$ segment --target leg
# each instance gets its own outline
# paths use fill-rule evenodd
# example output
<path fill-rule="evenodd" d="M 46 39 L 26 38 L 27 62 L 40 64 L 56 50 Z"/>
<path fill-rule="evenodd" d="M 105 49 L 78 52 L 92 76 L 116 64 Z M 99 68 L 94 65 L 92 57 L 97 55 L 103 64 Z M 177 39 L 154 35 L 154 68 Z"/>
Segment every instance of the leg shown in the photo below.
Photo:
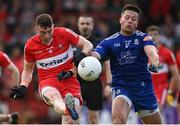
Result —
<path fill-rule="evenodd" d="M 138 111 L 138 114 L 141 118 L 145 125 L 146 124 L 162 124 L 162 121 L 160 113 L 159 108 L 157 108 L 153 110 L 142 110 Z"/>
<path fill-rule="evenodd" d="M 44 100 L 46 103 L 54 107 L 54 109 L 58 114 L 62 115 L 62 122 L 67 124 L 74 123 L 76 122 L 72 120 L 75 117 L 74 114 L 72 116 L 72 112 L 73 113 L 76 113 L 76 109 L 75 111 L 74 106 L 75 104 L 73 96 L 69 93 L 66 95 L 71 95 L 66 98 L 65 96 L 65 100 L 66 104 L 65 104 L 63 99 L 61 95 L 58 90 L 52 87 L 44 87 L 41 92 Z M 78 114 L 75 114 L 77 118 L 78 120 Z M 68 110 L 71 109 L 75 112 L 70 111 Z M 66 115 L 68 116 L 64 116 L 65 115 Z M 63 118 L 65 117 L 65 119 Z M 76 121 L 76 118 L 75 119 Z"/>
<path fill-rule="evenodd" d="M 152 114 L 141 118 L 144 124 L 162 124 L 161 115 L 160 117 L 160 112 L 158 112 L 160 111 L 156 112 Z"/>
<path fill-rule="evenodd" d="M 62 97 L 58 90 L 52 87 L 44 87 L 41 92 L 43 99 L 47 104 L 53 106 L 54 110 L 59 114 L 61 115 L 66 114 L 67 114 L 66 109 L 66 107 Z"/>
<path fill-rule="evenodd" d="M 130 108 L 131 108 L 130 104 L 128 104 L 127 99 L 128 99 L 127 97 L 122 95 L 124 97 L 122 99 L 121 95 L 119 96 L 117 96 L 112 102 L 112 123 L 115 124 L 126 124 L 129 112 L 130 112 Z"/>
<path fill-rule="evenodd" d="M 88 110 L 87 109 L 88 113 L 87 111 L 88 119 L 88 123 L 91 124 L 98 124 L 99 114 L 99 112 L 102 108 L 103 103 L 102 90 L 102 84 L 100 80 L 100 79 L 97 80 L 90 83 L 86 83 L 85 81 L 81 83 L 81 90 L 83 99 Z"/>
<path fill-rule="evenodd" d="M 97 111 L 95 111 L 88 109 L 88 120 L 89 122 L 87 123 L 92 124 L 98 124 L 99 113 L 98 109 Z"/>

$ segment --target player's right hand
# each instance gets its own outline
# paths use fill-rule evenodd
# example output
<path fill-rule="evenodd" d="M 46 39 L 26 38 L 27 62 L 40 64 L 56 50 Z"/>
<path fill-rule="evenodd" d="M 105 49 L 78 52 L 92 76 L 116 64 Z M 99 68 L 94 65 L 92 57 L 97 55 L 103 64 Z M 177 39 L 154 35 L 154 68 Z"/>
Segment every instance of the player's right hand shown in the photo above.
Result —
<path fill-rule="evenodd" d="M 23 85 L 19 85 L 21 86 L 15 86 L 15 87 L 11 89 L 10 98 L 15 99 L 21 99 L 25 96 L 27 89 L 27 87 Z"/>
<path fill-rule="evenodd" d="M 151 64 L 151 65 L 148 66 L 148 70 L 152 72 L 157 73 L 159 71 L 159 67 L 155 67 L 157 66 Z"/>
<path fill-rule="evenodd" d="M 112 91 L 111 86 L 110 84 L 107 84 L 104 89 L 104 96 L 106 97 L 110 96 Z"/>
<path fill-rule="evenodd" d="M 85 55 L 82 51 L 80 54 L 73 59 L 73 61 L 76 67 L 77 67 L 80 61 L 88 55 Z"/>

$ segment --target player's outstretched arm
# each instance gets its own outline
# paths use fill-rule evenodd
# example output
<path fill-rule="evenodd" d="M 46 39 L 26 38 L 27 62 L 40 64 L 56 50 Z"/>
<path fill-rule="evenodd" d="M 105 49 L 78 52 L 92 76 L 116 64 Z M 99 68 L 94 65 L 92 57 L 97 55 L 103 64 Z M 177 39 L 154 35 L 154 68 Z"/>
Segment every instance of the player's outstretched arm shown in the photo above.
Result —
<path fill-rule="evenodd" d="M 86 55 L 89 55 L 93 48 L 93 47 L 92 43 L 88 40 L 81 36 L 79 36 L 79 40 L 76 46 L 77 46 L 77 47 L 82 49 L 82 53 Z"/>
<path fill-rule="evenodd" d="M 144 50 L 147 56 L 150 63 L 151 68 L 150 66 L 150 68 L 156 72 L 155 69 L 156 71 L 159 65 L 159 57 L 156 47 L 152 45 L 146 45 L 144 48 Z"/>
<path fill-rule="evenodd" d="M 24 61 L 24 67 L 21 77 L 21 81 L 20 86 L 15 86 L 15 87 L 11 89 L 10 98 L 15 99 L 20 99 L 24 97 L 26 93 L 27 89 L 27 88 L 29 85 L 32 79 L 33 69 L 34 71 L 34 65 L 36 64 L 28 62 L 25 60 Z"/>
<path fill-rule="evenodd" d="M 20 74 L 18 68 L 11 62 L 7 67 L 8 71 L 12 72 L 11 73 L 12 80 L 13 82 L 13 86 L 15 86 L 19 85 L 20 79 Z"/>
<path fill-rule="evenodd" d="M 21 81 L 20 85 L 24 85 L 24 86 L 28 87 L 32 79 L 33 72 L 35 64 L 34 62 L 27 62 L 25 59 L 24 62 L 24 66 L 23 71 L 21 77 Z"/>
<path fill-rule="evenodd" d="M 91 50 L 92 52 L 93 47 L 92 43 L 83 37 L 81 36 L 79 36 L 79 40 L 76 46 L 77 46 L 77 47 L 82 49 L 82 51 L 79 55 L 75 57 L 73 61 L 74 61 L 76 67 L 77 65 L 78 67 L 79 62 L 84 58 L 89 55 L 90 55 Z"/>

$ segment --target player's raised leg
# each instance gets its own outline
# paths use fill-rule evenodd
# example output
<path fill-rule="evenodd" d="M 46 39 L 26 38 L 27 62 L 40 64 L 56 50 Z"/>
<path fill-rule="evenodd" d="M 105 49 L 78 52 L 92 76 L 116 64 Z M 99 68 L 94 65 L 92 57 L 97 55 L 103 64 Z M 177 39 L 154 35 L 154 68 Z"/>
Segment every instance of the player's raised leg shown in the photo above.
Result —
<path fill-rule="evenodd" d="M 68 115 L 69 119 L 68 118 L 66 122 L 63 120 L 64 122 L 68 124 L 73 123 L 75 123 L 75 121 L 73 121 L 78 119 L 78 112 L 76 115 L 76 110 L 72 108 L 71 107 L 75 106 L 75 101 L 72 95 L 71 96 L 72 99 L 69 98 L 69 96 L 67 96 L 66 100 L 70 101 L 65 104 L 65 103 L 63 99 L 63 98 L 60 93 L 56 88 L 50 87 L 45 87 L 41 90 L 41 94 L 43 99 L 47 104 L 51 105 L 58 114 L 63 115 Z M 74 111 L 75 112 L 69 111 L 73 109 Z"/>

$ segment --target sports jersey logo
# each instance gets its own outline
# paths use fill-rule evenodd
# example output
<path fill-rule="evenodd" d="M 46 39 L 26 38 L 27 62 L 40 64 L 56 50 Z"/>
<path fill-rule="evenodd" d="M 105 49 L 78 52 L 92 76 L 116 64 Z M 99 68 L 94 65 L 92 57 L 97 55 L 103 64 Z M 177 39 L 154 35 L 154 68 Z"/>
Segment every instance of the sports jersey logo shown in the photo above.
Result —
<path fill-rule="evenodd" d="M 40 66 L 45 67 L 57 65 L 61 63 L 67 59 L 68 58 L 68 54 L 66 55 L 64 55 L 66 56 L 61 59 L 53 60 L 49 62 L 45 63 L 39 63 L 39 65 L 42 65 Z"/>
<path fill-rule="evenodd" d="M 135 39 L 134 41 L 134 45 L 138 45 L 139 43 L 138 39 Z"/>
<path fill-rule="evenodd" d="M 61 49 L 63 49 L 64 48 L 62 44 L 60 44 L 57 46 Z"/>
<path fill-rule="evenodd" d="M 122 44 L 119 43 L 114 43 L 114 47 L 118 47 Z"/>
<path fill-rule="evenodd" d="M 49 53 L 52 54 L 54 52 L 51 50 L 49 50 Z"/>
<path fill-rule="evenodd" d="M 36 65 L 38 69 L 48 69 L 52 68 L 57 67 L 65 63 L 73 57 L 73 51 L 71 45 L 68 50 L 61 54 L 51 57 L 39 60 L 36 61 Z"/>
<path fill-rule="evenodd" d="M 128 48 L 131 42 L 131 40 L 124 41 L 125 43 L 125 48 Z"/>

